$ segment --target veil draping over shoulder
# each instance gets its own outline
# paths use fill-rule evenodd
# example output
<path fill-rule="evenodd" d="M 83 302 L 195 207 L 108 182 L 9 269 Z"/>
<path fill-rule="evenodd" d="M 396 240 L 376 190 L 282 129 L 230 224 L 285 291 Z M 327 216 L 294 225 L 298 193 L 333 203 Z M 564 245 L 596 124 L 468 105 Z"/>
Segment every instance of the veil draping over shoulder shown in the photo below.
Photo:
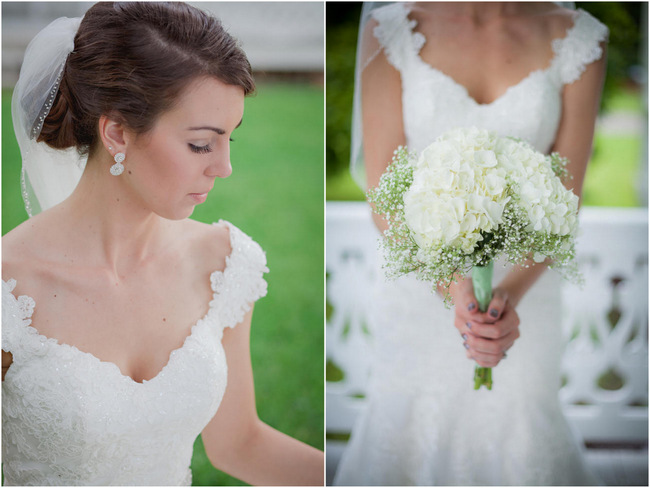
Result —
<path fill-rule="evenodd" d="M 22 157 L 22 170 L 21 177 L 22 193 L 27 212 L 30 217 L 41 211 L 59 203 L 70 195 L 78 183 L 85 166 L 86 158 L 79 155 L 75 148 L 64 150 L 56 150 L 43 143 L 36 142 L 42 128 L 43 122 L 49 113 L 57 93 L 67 58 L 74 48 L 74 38 L 82 19 L 62 17 L 54 21 L 41 31 L 36 36 L 28 45 L 12 99 L 12 114 L 14 129 Z"/>
<path fill-rule="evenodd" d="M 366 192 L 367 186 L 364 159 L 363 144 L 362 108 L 361 85 L 361 75 L 366 66 L 381 52 L 381 48 L 366 31 L 366 26 L 374 10 L 396 2 L 364 2 L 361 13 L 356 56 L 351 135 L 350 171 L 353 178 L 362 190 Z M 575 2 L 553 2 L 558 6 L 570 9 L 575 9 Z"/>

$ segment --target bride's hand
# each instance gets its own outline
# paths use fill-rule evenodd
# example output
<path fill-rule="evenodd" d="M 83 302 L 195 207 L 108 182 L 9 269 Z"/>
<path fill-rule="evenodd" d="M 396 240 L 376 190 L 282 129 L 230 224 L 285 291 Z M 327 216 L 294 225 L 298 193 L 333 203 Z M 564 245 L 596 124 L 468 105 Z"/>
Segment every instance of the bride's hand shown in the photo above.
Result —
<path fill-rule="evenodd" d="M 506 356 L 506 352 L 519 336 L 519 318 L 505 291 L 499 288 L 493 289 L 493 296 L 486 313 L 479 312 L 478 303 L 474 295 L 471 279 L 465 278 L 454 284 L 450 289 L 455 307 L 455 326 L 460 332 L 466 352 L 468 358 L 473 359 L 482 367 L 494 367 Z"/>

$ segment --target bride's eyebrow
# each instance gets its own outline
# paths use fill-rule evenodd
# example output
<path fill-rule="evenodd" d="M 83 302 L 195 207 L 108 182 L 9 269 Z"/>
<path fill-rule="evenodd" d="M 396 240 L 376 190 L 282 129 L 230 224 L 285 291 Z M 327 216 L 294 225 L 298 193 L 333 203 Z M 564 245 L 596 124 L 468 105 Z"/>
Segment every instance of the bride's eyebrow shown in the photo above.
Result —
<path fill-rule="evenodd" d="M 186 130 L 210 130 L 217 133 L 218 134 L 222 135 L 226 133 L 226 131 L 220 128 L 209 126 L 202 126 L 198 127 L 191 127 Z M 241 126 L 242 122 L 243 122 L 243 118 L 242 118 L 235 128 L 235 129 Z"/>

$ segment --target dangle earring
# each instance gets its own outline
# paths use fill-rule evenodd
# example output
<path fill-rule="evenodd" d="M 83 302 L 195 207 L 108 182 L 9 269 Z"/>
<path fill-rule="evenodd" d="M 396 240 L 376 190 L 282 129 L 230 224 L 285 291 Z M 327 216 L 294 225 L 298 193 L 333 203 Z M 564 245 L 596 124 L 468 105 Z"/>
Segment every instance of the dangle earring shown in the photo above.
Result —
<path fill-rule="evenodd" d="M 125 159 L 125 154 L 121 152 L 119 152 L 115 154 L 114 158 L 115 164 L 111 166 L 110 171 L 111 175 L 118 176 L 122 174 L 124 170 L 124 167 L 122 163 Z"/>

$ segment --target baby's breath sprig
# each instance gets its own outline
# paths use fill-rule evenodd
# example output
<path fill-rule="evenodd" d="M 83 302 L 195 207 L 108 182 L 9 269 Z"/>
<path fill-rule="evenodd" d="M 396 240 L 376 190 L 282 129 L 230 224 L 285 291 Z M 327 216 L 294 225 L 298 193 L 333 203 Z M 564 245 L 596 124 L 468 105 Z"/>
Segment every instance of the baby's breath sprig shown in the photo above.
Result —
<path fill-rule="evenodd" d="M 567 166 L 569 162 L 568 159 L 561 156 L 556 152 L 549 154 L 551 167 L 556 176 L 557 176 L 564 181 L 573 178 L 568 171 Z"/>

